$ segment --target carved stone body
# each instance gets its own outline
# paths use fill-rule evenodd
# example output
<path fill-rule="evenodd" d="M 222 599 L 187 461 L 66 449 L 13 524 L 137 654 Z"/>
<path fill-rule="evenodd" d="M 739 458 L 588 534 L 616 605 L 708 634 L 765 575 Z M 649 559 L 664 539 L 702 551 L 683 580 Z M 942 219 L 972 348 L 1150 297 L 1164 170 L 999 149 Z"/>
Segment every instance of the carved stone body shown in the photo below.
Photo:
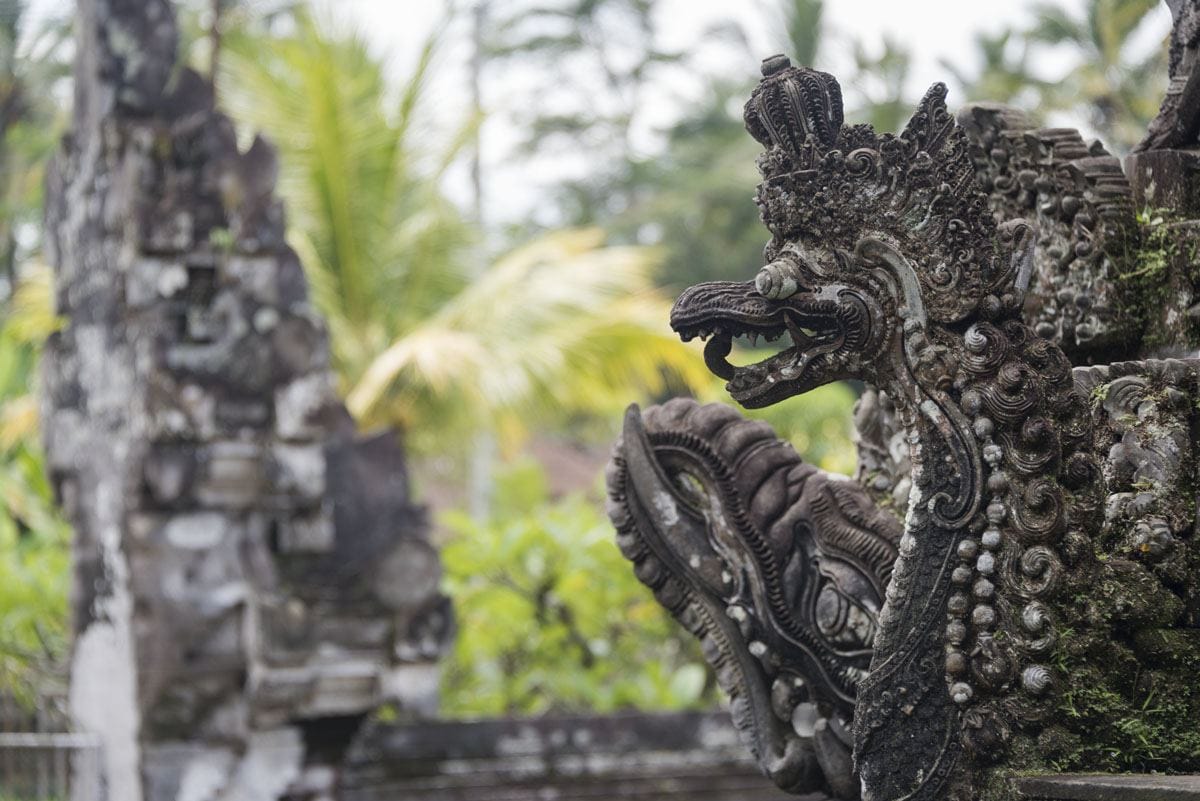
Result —
<path fill-rule="evenodd" d="M 701 284 L 683 292 L 670 321 L 682 338 L 707 337 L 706 361 L 740 404 L 766 406 L 837 379 L 860 379 L 875 388 L 860 408 L 860 475 L 876 498 L 885 499 L 909 481 L 904 531 L 876 628 L 869 674 L 856 683 L 853 720 L 854 768 L 867 800 L 1010 798 L 1005 777 L 1015 770 L 1140 768 L 1181 771 L 1200 769 L 1200 692 L 1193 679 L 1200 657 L 1196 612 L 1200 567 L 1193 539 L 1196 363 L 1149 361 L 1073 370 L 1065 349 L 1082 362 L 1138 352 L 1145 297 L 1120 286 L 1135 231 L 1131 194 L 1115 161 L 1062 131 L 1029 131 L 1017 115 L 988 107 L 969 109 L 958 124 L 945 109 L 945 87 L 933 86 L 902 134 L 844 125 L 836 80 L 777 57 L 764 62 L 764 79 L 746 107 L 746 127 L 763 146 L 758 202 L 771 239 L 755 282 Z M 726 361 L 734 336 L 789 334 L 792 346 L 758 364 L 735 367 Z M 810 676 L 808 663 L 784 659 L 776 669 Z M 1142 751 L 1128 745 L 1130 730 L 1158 740 Z M 652 507 L 644 507 L 637 531 L 656 528 Z M 678 550 L 683 542 L 667 533 L 659 550 Z M 898 431 L 908 448 L 894 449 Z M 1033 211 L 1030 223 L 1012 216 Z M 751 457 L 739 469 L 757 470 Z"/>
<path fill-rule="evenodd" d="M 901 528 L 898 519 L 875 506 L 860 484 L 804 464 L 790 445 L 777 439 L 766 424 L 745 420 L 728 406 L 677 399 L 642 413 L 631 407 L 609 471 L 610 514 L 618 529 L 618 542 L 640 577 L 680 622 L 702 640 L 723 689 L 730 695 L 734 718 L 766 772 L 783 788 L 801 792 L 825 788 L 846 799 L 858 792 L 850 761 L 850 727 L 857 684 L 867 673 L 879 609 L 895 557 Z"/>

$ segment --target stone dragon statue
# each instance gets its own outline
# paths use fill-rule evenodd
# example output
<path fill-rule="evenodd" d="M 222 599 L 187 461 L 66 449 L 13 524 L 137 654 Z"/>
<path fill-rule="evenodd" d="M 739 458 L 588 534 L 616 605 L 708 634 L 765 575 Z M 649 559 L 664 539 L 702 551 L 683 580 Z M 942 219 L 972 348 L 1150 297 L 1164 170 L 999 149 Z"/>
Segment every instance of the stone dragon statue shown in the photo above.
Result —
<path fill-rule="evenodd" d="M 622 552 L 635 563 L 638 576 L 690 631 L 700 638 L 722 688 L 730 695 L 737 728 L 748 735 L 766 773 L 781 787 L 802 792 L 823 782 L 847 795 L 853 792 L 849 734 L 856 687 L 867 674 L 878 614 L 896 556 L 902 528 L 897 517 L 876 507 L 859 483 L 825 473 L 806 463 L 764 423 L 746 420 L 728 406 L 676 399 L 643 413 L 631 408 L 608 475 L 612 514 Z"/>
<path fill-rule="evenodd" d="M 1144 358 L 1148 294 L 1125 262 L 1138 241 L 1132 194 L 1116 159 L 1067 130 L 1034 128 L 1017 112 L 983 104 L 949 115 L 944 85 L 933 86 L 898 136 L 844 124 L 840 89 L 834 77 L 772 57 L 745 110 L 746 128 L 763 147 L 757 202 L 771 238 L 756 280 L 695 285 L 677 298 L 670 324 L 684 338 L 706 338 L 705 361 L 746 408 L 764 407 L 840 379 L 868 384 L 855 419 L 861 436 L 858 483 L 807 466 L 763 424 L 746 421 L 729 407 L 679 400 L 628 415 L 608 473 L 610 512 L 623 551 L 662 603 L 698 637 L 765 772 L 786 790 L 869 800 L 1011 798 L 1006 777 L 1017 771 L 1145 769 L 1200 770 L 1200 549 L 1194 541 L 1198 361 Z M 791 346 L 760 362 L 736 367 L 727 360 L 735 336 L 789 337 Z"/>

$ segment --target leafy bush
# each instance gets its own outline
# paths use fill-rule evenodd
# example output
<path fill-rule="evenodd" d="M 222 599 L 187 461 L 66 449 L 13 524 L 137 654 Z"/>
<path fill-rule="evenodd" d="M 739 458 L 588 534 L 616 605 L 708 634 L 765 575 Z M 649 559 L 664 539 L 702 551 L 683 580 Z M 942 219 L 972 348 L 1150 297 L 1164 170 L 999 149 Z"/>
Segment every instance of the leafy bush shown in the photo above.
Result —
<path fill-rule="evenodd" d="M 596 499 L 577 495 L 551 502 L 542 469 L 527 460 L 514 465 L 499 477 L 494 510 L 490 519 L 478 523 L 462 512 L 445 513 L 441 521 L 453 534 L 442 550 L 448 592 L 454 600 L 460 633 L 443 677 L 443 712 L 451 716 L 470 716 L 521 713 L 712 707 L 717 692 L 695 641 L 663 611 L 616 548 L 614 531 Z"/>
<path fill-rule="evenodd" d="M 70 531 L 54 503 L 52 491 L 45 474 L 38 433 L 36 405 L 31 390 L 40 343 L 57 324 L 51 310 L 49 273 L 39 269 L 23 282 L 14 297 L 1 309 L 6 316 L 0 323 L 0 691 L 32 704 L 46 689 L 46 672 L 60 669 L 67 647 L 67 596 Z"/>

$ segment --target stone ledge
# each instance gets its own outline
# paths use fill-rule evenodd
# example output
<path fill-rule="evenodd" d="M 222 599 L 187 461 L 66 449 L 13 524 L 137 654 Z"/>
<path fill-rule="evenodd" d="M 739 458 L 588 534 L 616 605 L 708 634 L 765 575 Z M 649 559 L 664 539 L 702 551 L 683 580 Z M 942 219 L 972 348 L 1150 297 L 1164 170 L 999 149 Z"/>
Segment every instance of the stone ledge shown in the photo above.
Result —
<path fill-rule="evenodd" d="M 1200 801 L 1200 776 L 1128 775 L 1065 775 L 1055 775 L 1024 777 L 1014 780 L 1017 789 L 1028 801 Z"/>
<path fill-rule="evenodd" d="M 364 731 L 346 759 L 340 786 L 343 801 L 526 801 L 541 799 L 592 801 L 620 798 L 624 801 L 664 801 L 677 798 L 692 801 L 830 801 L 823 794 L 787 795 L 773 786 L 762 774 L 724 712 L 690 712 L 682 713 L 631 713 L 393 724 L 377 724 Z"/>

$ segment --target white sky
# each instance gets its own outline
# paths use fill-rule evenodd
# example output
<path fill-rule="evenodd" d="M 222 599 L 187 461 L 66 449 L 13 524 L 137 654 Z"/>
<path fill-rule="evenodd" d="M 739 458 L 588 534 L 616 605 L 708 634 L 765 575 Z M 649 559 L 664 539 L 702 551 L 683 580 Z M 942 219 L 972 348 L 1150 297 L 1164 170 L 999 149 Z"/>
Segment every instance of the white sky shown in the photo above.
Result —
<path fill-rule="evenodd" d="M 818 67 L 843 76 L 849 72 L 849 41 L 856 38 L 873 51 L 878 49 L 886 32 L 912 47 L 914 58 L 907 93 L 916 97 L 932 82 L 945 79 L 951 86 L 950 106 L 962 102 L 940 61 L 965 66 L 969 73 L 976 64 L 974 33 L 1028 24 L 1033 0 L 1004 0 L 986 3 L 978 0 L 826 0 L 823 48 Z M 448 0 L 311 0 L 329 19 L 362 29 L 398 79 L 407 74 L 425 37 L 444 16 Z M 544 196 L 544 189 L 563 177 L 589 170 L 586 154 L 567 155 L 536 170 L 537 175 L 509 166 L 511 151 L 521 134 L 508 119 L 493 114 L 484 129 L 484 173 L 486 177 L 486 213 L 491 222 L 511 222 L 531 212 Z M 752 51 L 762 57 L 775 51 L 768 28 L 773 0 L 663 0 L 659 22 L 662 47 L 669 49 L 693 49 L 703 38 L 704 31 L 722 21 L 737 20 L 750 35 Z M 435 123 L 451 128 L 466 109 L 466 67 L 469 56 L 465 25 L 451 31 L 437 64 L 434 95 L 438 97 Z M 701 91 L 704 81 L 677 77 L 673 82 L 658 89 L 643 120 L 644 128 L 636 142 L 650 154 L 656 146 L 654 131 L 670 123 L 688 101 Z M 729 49 L 713 48 L 704 55 L 709 74 L 753 78 L 758 72 L 757 58 L 735 63 Z M 1164 2 L 1144 25 L 1137 45 L 1148 46 L 1163 39 L 1170 30 L 1170 16 Z M 485 106 L 502 109 L 520 89 L 485 83 Z M 35 17 L 71 9 L 71 0 L 29 0 Z M 491 0 L 497 16 L 505 16 L 509 6 L 527 5 L 526 0 Z M 467 197 L 465 174 L 452 176 L 451 194 Z M 1057 0 L 1064 8 L 1077 13 L 1087 0 Z M 1056 119 L 1052 122 L 1084 128 L 1083 121 Z M 1041 66 L 1052 73 L 1056 67 L 1052 53 Z M 1166 86 L 1146 89 L 1160 93 Z M 457 0 L 462 7 L 471 0 Z"/>
<path fill-rule="evenodd" d="M 845 76 L 850 62 L 848 42 L 858 38 L 872 51 L 879 49 L 885 32 L 912 47 L 914 58 L 907 92 L 918 97 L 929 84 L 943 79 L 951 83 L 951 107 L 961 101 L 940 60 L 971 68 L 977 63 L 973 34 L 1029 24 L 1032 0 L 982 3 L 978 0 L 825 0 L 825 37 L 818 67 Z M 547 188 L 560 178 L 590 169 L 585 154 L 563 157 L 534 171 L 508 166 L 508 158 L 520 135 L 510 122 L 494 114 L 484 130 L 485 213 L 491 223 L 514 221 L 539 206 Z M 407 73 L 420 43 L 445 12 L 446 0 L 314 0 L 337 20 L 360 26 L 399 77 Z M 772 0 L 663 0 L 659 25 L 663 48 L 691 49 L 714 23 L 735 19 L 749 32 L 753 52 L 764 56 L 775 52 L 768 29 Z M 439 62 L 437 95 L 443 98 L 441 110 L 452 122 L 466 96 L 466 64 L 469 54 L 464 29 L 452 32 Z M 647 129 L 638 141 L 651 153 L 656 143 L 652 131 L 669 123 L 687 100 L 703 89 L 703 81 L 677 81 L 661 88 L 644 120 Z M 714 51 L 708 66 L 714 75 L 757 77 L 758 59 L 732 64 L 728 50 Z M 1148 46 L 1168 35 L 1171 18 L 1164 2 L 1144 25 L 1139 39 Z M 506 87 L 485 83 L 485 106 L 504 107 Z M 465 176 L 459 175 L 451 190 L 455 196 L 466 196 Z M 1080 11 L 1087 0 L 1058 0 L 1066 10 Z M 504 16 L 505 6 L 522 0 L 492 0 L 496 16 Z M 1085 127 L 1080 120 L 1053 120 L 1057 123 Z M 1051 73 L 1055 68 L 1053 53 L 1043 65 Z"/>

